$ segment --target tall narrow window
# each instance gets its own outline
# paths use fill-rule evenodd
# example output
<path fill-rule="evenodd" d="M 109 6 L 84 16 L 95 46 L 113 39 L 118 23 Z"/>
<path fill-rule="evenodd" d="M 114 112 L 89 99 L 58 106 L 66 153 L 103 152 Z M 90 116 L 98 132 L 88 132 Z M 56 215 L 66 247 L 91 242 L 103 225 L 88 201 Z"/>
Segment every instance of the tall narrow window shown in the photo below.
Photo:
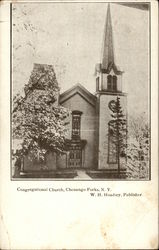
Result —
<path fill-rule="evenodd" d="M 96 92 L 99 91 L 99 77 L 97 77 L 96 80 Z"/>
<path fill-rule="evenodd" d="M 114 75 L 113 78 L 113 91 L 117 91 L 117 76 Z"/>
<path fill-rule="evenodd" d="M 112 81 L 112 77 L 113 76 L 109 75 L 107 77 L 107 89 L 110 90 L 111 90 Z"/>
<path fill-rule="evenodd" d="M 116 139 L 114 135 L 114 124 L 110 121 L 108 125 L 108 163 L 113 163 L 111 164 L 115 163 L 113 164 L 117 163 L 117 150 Z"/>
<path fill-rule="evenodd" d="M 115 76 L 108 75 L 107 78 L 107 90 L 110 91 L 117 91 L 117 76 L 113 75 Z"/>
<path fill-rule="evenodd" d="M 80 132 L 81 120 L 81 116 L 82 112 L 78 111 L 73 111 L 72 114 L 72 138 L 77 139 L 81 138 L 80 137 Z"/>

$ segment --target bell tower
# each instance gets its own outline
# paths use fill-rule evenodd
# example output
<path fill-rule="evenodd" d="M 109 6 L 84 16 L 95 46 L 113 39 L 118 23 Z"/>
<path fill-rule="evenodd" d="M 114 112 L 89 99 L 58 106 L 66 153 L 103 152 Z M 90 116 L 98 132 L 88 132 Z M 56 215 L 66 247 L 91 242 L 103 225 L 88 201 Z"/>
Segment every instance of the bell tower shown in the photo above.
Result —
<path fill-rule="evenodd" d="M 104 30 L 104 36 L 101 62 L 97 64 L 95 69 L 96 75 L 96 94 L 98 101 L 98 105 L 97 109 L 99 120 L 98 128 L 99 130 L 98 165 L 98 169 L 106 169 L 110 170 L 119 168 L 116 159 L 116 153 L 109 152 L 111 147 L 109 137 L 109 124 L 112 118 L 111 115 L 110 104 L 112 101 L 116 101 L 117 97 L 119 97 L 122 108 L 125 115 L 126 115 L 126 106 L 127 108 L 126 99 L 126 94 L 122 92 L 122 76 L 123 72 L 119 69 L 115 63 L 114 54 L 113 33 L 112 22 L 111 17 L 110 4 L 108 4 L 106 19 Z"/>

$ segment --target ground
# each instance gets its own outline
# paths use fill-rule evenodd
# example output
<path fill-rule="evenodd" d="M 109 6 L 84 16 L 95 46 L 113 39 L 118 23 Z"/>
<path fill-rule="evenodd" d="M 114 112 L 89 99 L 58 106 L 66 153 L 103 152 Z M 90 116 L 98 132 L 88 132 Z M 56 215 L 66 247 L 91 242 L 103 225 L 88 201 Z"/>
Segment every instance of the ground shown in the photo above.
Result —
<path fill-rule="evenodd" d="M 82 180 L 101 179 L 125 179 L 126 177 L 126 170 L 124 169 L 120 175 L 121 176 L 119 176 L 117 171 L 98 170 L 82 169 L 62 169 L 64 170 L 48 171 L 41 171 L 43 172 L 36 171 L 20 173 L 17 169 L 17 172 L 16 170 L 13 178 L 37 178 L 58 179 L 67 179 Z"/>

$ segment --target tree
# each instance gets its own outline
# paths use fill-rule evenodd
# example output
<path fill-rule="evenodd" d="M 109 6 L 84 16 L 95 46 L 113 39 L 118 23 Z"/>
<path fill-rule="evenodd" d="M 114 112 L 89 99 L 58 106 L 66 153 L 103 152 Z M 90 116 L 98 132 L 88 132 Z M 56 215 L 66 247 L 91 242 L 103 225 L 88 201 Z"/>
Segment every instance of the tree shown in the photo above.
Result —
<path fill-rule="evenodd" d="M 18 153 L 18 157 L 26 155 L 29 153 L 32 155 L 32 158 L 44 161 L 47 152 L 52 151 L 56 152 L 60 152 L 64 150 L 65 142 L 67 118 L 69 113 L 66 109 L 58 105 L 58 95 L 59 89 L 54 70 L 51 65 L 35 64 L 29 80 L 28 84 L 25 85 L 24 92 L 25 93 L 24 97 L 18 94 L 14 97 L 13 104 L 13 137 L 16 138 L 22 139 L 21 148 Z"/>
<path fill-rule="evenodd" d="M 126 157 L 127 138 L 127 123 L 125 114 L 124 114 L 120 103 L 120 99 L 117 95 L 116 101 L 114 100 L 113 100 L 109 103 L 109 107 L 112 112 L 111 114 L 112 120 L 109 121 L 109 136 L 111 136 L 111 144 L 112 142 L 115 146 L 116 151 L 117 155 L 118 173 L 119 177 L 120 175 L 120 166 L 121 168 L 120 158 L 121 156 Z"/>
<path fill-rule="evenodd" d="M 128 145 L 127 152 L 128 160 L 127 164 L 128 168 L 128 176 L 131 178 L 148 179 L 149 175 L 149 155 L 150 135 L 148 123 L 148 120 L 144 112 L 136 117 L 130 116 L 129 123 Z"/>

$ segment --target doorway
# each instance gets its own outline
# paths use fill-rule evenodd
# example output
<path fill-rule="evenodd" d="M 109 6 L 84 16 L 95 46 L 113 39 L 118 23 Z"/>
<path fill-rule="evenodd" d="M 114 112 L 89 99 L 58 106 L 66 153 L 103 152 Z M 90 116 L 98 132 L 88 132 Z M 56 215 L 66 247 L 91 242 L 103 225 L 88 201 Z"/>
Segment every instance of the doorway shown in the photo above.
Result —
<path fill-rule="evenodd" d="M 70 149 L 69 165 L 70 168 L 81 168 L 82 164 L 82 151 L 80 146 L 72 146 Z"/>

